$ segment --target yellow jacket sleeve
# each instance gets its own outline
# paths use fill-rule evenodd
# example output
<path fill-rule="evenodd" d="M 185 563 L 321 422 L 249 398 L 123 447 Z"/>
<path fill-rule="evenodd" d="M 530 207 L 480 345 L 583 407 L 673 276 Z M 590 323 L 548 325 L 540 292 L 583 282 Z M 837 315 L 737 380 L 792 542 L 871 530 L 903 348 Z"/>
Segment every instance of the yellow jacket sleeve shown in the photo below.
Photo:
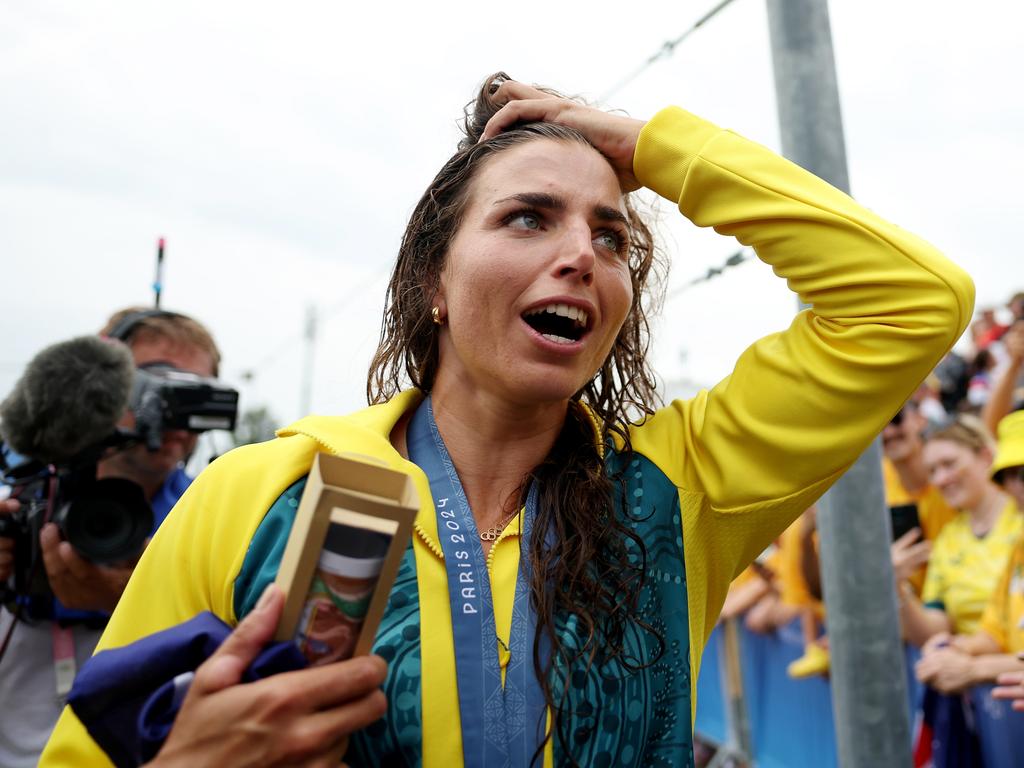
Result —
<path fill-rule="evenodd" d="M 873 214 L 825 182 L 757 144 L 674 107 L 661 111 L 642 130 L 634 157 L 634 170 L 640 182 L 675 203 L 686 218 L 750 246 L 811 308 L 798 314 L 788 329 L 757 341 L 740 356 L 731 375 L 691 400 L 674 402 L 631 431 L 633 448 L 651 459 L 679 487 L 695 666 L 730 579 L 846 470 L 962 333 L 972 315 L 973 285 L 969 277 L 926 242 Z"/>

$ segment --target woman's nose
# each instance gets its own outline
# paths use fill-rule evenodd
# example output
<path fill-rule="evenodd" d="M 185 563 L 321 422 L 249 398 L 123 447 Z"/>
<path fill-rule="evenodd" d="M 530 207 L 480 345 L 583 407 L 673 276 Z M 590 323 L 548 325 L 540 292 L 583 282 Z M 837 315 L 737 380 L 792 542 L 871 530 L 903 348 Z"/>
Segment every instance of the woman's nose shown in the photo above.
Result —
<path fill-rule="evenodd" d="M 589 227 L 577 225 L 567 228 L 565 237 L 563 238 L 557 266 L 557 272 L 560 277 L 568 277 L 577 276 L 588 286 L 593 280 L 596 257 L 592 234 Z"/>

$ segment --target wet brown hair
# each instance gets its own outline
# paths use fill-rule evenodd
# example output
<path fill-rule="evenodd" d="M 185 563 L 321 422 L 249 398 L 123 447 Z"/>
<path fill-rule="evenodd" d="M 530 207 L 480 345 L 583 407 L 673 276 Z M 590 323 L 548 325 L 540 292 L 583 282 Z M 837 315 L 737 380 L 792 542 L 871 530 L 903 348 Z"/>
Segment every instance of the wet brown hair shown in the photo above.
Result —
<path fill-rule="evenodd" d="M 663 271 L 651 231 L 627 194 L 623 199 L 630 233 L 628 258 L 633 292 L 632 305 L 606 360 L 582 389 L 573 396 L 568 418 L 548 458 L 522 483 L 519 502 L 523 503 L 530 483 L 538 484 L 538 516 L 528 545 L 533 566 L 531 593 L 537 612 L 537 635 L 533 652 L 534 666 L 549 706 L 555 714 L 554 735 L 572 762 L 566 695 L 572 670 L 616 664 L 635 670 L 641 664 L 628 656 L 624 638 L 632 626 L 662 638 L 639 618 L 637 604 L 647 564 L 644 543 L 631 527 L 618 470 L 610 475 L 598 446 L 618 440 L 624 468 L 631 451 L 627 423 L 650 414 L 657 401 L 655 380 L 646 358 L 649 346 L 648 314 L 660 303 Z M 464 110 L 464 137 L 416 205 L 405 232 L 389 286 L 380 342 L 368 374 L 367 392 L 369 403 L 383 402 L 398 393 L 406 381 L 425 392 L 431 391 L 437 371 L 439 327 L 432 322 L 431 308 L 450 245 L 460 227 L 473 181 L 489 159 L 512 147 L 539 139 L 591 144 L 573 128 L 550 123 L 519 123 L 485 142 L 478 142 L 487 122 L 499 109 L 492 96 L 509 77 L 501 72 L 486 79 L 477 96 Z M 562 642 L 555 628 L 575 617 L 577 638 L 570 646 Z M 550 641 L 551 657 L 543 660 L 540 645 L 544 636 Z M 623 512 L 617 515 L 614 501 L 617 493 Z"/>

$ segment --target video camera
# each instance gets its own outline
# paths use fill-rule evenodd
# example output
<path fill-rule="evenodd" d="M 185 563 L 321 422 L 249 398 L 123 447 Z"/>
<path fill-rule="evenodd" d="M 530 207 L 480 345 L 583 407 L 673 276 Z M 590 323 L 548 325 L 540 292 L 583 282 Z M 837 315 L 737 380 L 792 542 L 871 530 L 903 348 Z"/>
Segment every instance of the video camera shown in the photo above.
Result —
<path fill-rule="evenodd" d="M 99 564 L 121 563 L 138 555 L 153 526 L 153 513 L 140 485 L 123 478 L 96 479 L 97 465 L 103 458 L 142 442 L 151 452 L 160 449 L 164 430 L 201 432 L 212 429 L 234 429 L 237 415 L 238 392 L 223 383 L 162 364 L 135 369 L 130 350 L 122 343 L 89 336 L 56 344 L 40 352 L 29 364 L 9 397 L 0 406 L 0 473 L 0 481 L 21 504 L 16 514 L 0 516 L 0 536 L 15 539 L 15 570 L 10 585 L 0 585 L 0 600 L 27 620 L 42 618 L 52 596 L 43 566 L 38 533 L 47 522 L 57 523 L 63 536 L 82 557 Z M 128 409 L 135 415 L 134 431 L 116 426 Z M 33 615 L 36 605 L 41 615 Z"/>

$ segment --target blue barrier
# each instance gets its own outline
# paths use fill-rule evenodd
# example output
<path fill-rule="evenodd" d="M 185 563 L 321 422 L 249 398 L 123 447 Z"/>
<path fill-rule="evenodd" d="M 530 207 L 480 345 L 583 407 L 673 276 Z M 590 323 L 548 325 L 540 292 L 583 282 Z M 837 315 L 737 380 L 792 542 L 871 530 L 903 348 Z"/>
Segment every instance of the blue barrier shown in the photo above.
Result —
<path fill-rule="evenodd" d="M 770 635 L 762 636 L 740 629 L 740 660 L 753 757 L 758 768 L 830 768 L 838 765 L 829 684 L 824 678 L 794 680 L 785 675 L 788 664 L 803 654 L 803 643 L 798 620 Z M 729 719 L 725 680 L 724 636 L 721 627 L 715 629 L 705 650 L 697 686 L 698 703 L 695 730 L 702 737 L 720 745 L 729 743 Z"/>
<path fill-rule="evenodd" d="M 831 768 L 838 765 L 829 680 L 822 678 L 792 680 L 786 674 L 786 665 L 803 654 L 803 643 L 798 620 L 772 634 L 761 636 L 739 627 L 740 663 L 753 759 L 758 768 Z M 992 699 L 990 686 L 979 686 L 969 692 L 986 768 L 1020 768 L 1024 763 L 1024 714 L 1012 710 L 1008 703 Z M 736 747 L 731 729 L 727 691 L 724 634 L 721 627 L 716 627 L 705 650 L 697 686 L 698 704 L 694 729 L 700 737 L 715 744 Z M 916 650 L 908 649 L 907 658 L 909 705 L 916 712 L 922 690 L 913 677 L 913 665 L 919 656 Z"/>
<path fill-rule="evenodd" d="M 984 685 L 976 687 L 969 692 L 986 768 L 1019 768 L 1024 762 L 1024 714 L 1012 710 L 1009 702 L 992 698 L 991 693 L 992 685 Z"/>
<path fill-rule="evenodd" d="M 723 639 L 721 626 L 715 628 L 704 650 L 701 669 L 697 684 L 697 703 L 695 731 L 706 739 L 718 745 L 726 744 L 729 739 L 729 720 L 725 695 Z"/>

